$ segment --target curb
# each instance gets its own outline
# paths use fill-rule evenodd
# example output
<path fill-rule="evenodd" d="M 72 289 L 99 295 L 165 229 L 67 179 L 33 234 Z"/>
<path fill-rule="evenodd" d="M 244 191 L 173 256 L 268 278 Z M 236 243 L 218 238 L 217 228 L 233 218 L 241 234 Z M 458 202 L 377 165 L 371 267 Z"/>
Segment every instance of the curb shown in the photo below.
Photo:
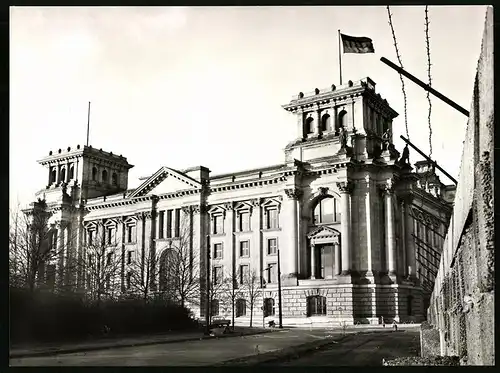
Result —
<path fill-rule="evenodd" d="M 192 337 L 180 339 L 166 340 L 147 341 L 131 343 L 117 344 L 111 344 L 99 346 L 89 346 L 61 349 L 56 349 L 40 351 L 12 353 L 8 354 L 10 359 L 14 358 L 37 357 L 48 356 L 81 352 L 104 350 L 116 348 L 121 348 L 162 344 L 186 342 L 202 340 L 217 339 L 235 337 L 242 337 L 252 335 L 265 334 L 275 331 L 273 330 L 264 330 L 246 334 L 237 333 L 233 334 L 229 334 L 211 337 L 211 336 Z"/>

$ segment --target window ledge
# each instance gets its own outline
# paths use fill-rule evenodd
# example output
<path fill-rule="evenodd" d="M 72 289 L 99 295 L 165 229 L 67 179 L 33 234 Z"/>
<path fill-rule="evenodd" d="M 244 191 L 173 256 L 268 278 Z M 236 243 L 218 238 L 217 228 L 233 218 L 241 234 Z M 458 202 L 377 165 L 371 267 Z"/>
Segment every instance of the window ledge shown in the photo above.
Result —
<path fill-rule="evenodd" d="M 244 231 L 236 231 L 232 233 L 237 235 L 241 234 L 246 234 L 254 232 L 251 230 L 246 230 Z"/>
<path fill-rule="evenodd" d="M 126 242 L 123 244 L 128 245 L 135 245 L 138 243 L 136 242 Z"/>
<path fill-rule="evenodd" d="M 283 230 L 279 227 L 277 228 L 269 228 L 261 229 L 261 232 L 268 232 L 279 231 Z"/>
<path fill-rule="evenodd" d="M 211 234 L 210 237 L 223 237 L 227 234 L 223 233 L 219 233 L 215 234 Z"/>

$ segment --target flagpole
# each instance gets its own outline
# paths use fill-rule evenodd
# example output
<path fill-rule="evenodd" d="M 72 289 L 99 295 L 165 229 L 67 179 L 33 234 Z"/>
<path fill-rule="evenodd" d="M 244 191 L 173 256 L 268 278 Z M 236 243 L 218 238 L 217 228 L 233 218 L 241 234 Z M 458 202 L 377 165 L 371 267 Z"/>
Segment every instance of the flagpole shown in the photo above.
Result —
<path fill-rule="evenodd" d="M 342 85 L 342 66 L 341 49 L 341 36 L 340 29 L 338 30 L 339 48 L 339 62 L 340 80 L 340 85 Z"/>
<path fill-rule="evenodd" d="M 91 102 L 89 100 L 88 107 L 88 115 L 87 132 L 87 142 L 86 144 L 88 147 L 89 143 L 89 131 L 90 115 L 90 106 Z"/>

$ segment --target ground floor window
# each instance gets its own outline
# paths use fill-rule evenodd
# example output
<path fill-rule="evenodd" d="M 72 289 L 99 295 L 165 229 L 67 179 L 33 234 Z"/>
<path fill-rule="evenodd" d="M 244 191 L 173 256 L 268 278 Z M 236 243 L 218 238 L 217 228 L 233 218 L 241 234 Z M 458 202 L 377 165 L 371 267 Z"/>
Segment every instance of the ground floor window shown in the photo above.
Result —
<path fill-rule="evenodd" d="M 275 314 L 274 299 L 272 298 L 266 298 L 264 301 L 264 316 L 266 317 L 270 316 L 274 316 Z"/>
<path fill-rule="evenodd" d="M 326 297 L 320 296 L 311 296 L 307 298 L 307 315 L 309 316 L 320 315 L 326 315 Z"/>
<path fill-rule="evenodd" d="M 244 299 L 237 299 L 236 304 L 236 317 L 246 316 L 246 300 Z"/>
<path fill-rule="evenodd" d="M 211 316 L 218 316 L 219 314 L 219 300 L 215 299 L 211 301 Z"/>

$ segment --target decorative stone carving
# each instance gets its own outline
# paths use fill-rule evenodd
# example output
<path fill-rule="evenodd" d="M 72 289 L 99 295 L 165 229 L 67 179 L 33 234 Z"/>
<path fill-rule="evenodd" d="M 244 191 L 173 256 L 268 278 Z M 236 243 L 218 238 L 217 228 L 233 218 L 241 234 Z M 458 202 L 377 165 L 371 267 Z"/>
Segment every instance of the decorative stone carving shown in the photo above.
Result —
<path fill-rule="evenodd" d="M 285 189 L 285 192 L 288 198 L 291 199 L 299 199 L 302 195 L 303 194 L 302 190 L 301 190 L 297 188 L 288 188 L 290 189 Z"/>
<path fill-rule="evenodd" d="M 233 202 L 226 202 L 228 203 L 224 203 L 224 206 L 223 204 L 225 210 L 232 211 L 234 208 Z"/>
<path fill-rule="evenodd" d="M 250 203 L 251 203 L 253 207 L 258 207 L 256 208 L 260 207 L 261 203 L 261 199 L 259 198 L 257 198 L 250 201 Z"/>
<path fill-rule="evenodd" d="M 401 165 L 408 165 L 410 164 L 409 157 L 409 150 L 408 145 L 407 143 L 403 150 L 402 156 L 400 158 L 398 162 Z"/>
<path fill-rule="evenodd" d="M 347 181 L 345 182 L 341 182 L 337 183 L 337 187 L 340 191 L 342 193 L 348 193 L 348 194 L 352 193 L 354 186 L 354 185 L 351 181 Z"/>
<path fill-rule="evenodd" d="M 143 212 L 143 215 L 145 219 L 152 219 L 153 213 L 152 215 L 152 211 L 145 211 L 147 212 Z"/>
<path fill-rule="evenodd" d="M 186 214 L 190 214 L 193 210 L 193 206 L 183 206 L 182 208 L 181 206 L 182 212 Z"/>
<path fill-rule="evenodd" d="M 328 194 L 328 192 L 329 188 L 327 187 L 319 187 L 318 190 L 318 195 L 320 196 L 324 196 Z"/>
<path fill-rule="evenodd" d="M 393 178 L 388 178 L 386 182 L 386 184 L 382 184 L 382 188 L 383 192 L 388 193 L 393 193 L 395 188 L 395 179 Z"/>

